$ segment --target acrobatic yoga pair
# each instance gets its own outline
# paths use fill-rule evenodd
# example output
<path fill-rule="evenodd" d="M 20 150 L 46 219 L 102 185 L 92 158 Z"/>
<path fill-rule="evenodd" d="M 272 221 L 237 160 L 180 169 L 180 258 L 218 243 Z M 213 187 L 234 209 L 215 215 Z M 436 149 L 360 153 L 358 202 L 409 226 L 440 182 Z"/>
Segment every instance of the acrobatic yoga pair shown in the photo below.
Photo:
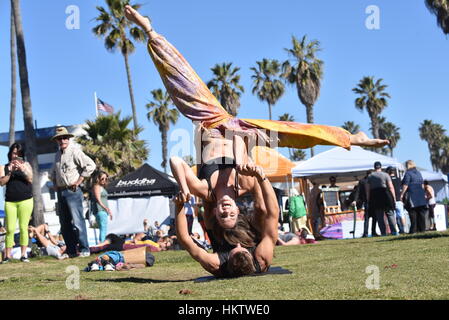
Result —
<path fill-rule="evenodd" d="M 148 49 L 151 57 L 173 102 L 182 114 L 193 121 L 197 121 L 202 134 L 200 151 L 201 161 L 197 177 L 189 166 L 180 158 L 173 156 L 170 160 L 172 171 L 182 191 L 176 198 L 177 210 L 176 227 L 178 239 L 183 247 L 208 271 L 216 276 L 237 276 L 267 271 L 272 261 L 274 247 L 278 237 L 277 232 L 279 209 L 273 188 L 261 168 L 255 165 L 249 156 L 248 147 L 254 145 L 257 140 L 269 145 L 274 142 L 278 147 L 307 148 L 317 145 L 335 145 L 349 149 L 351 145 L 368 146 L 380 146 L 388 144 L 388 140 L 370 139 L 362 131 L 354 135 L 341 128 L 322 125 L 302 124 L 292 122 L 248 119 L 239 119 L 228 114 L 179 52 L 163 37 L 154 31 L 148 19 L 142 16 L 130 6 L 125 6 L 125 16 L 143 29 L 149 38 Z M 209 253 L 197 246 L 188 233 L 182 204 L 189 199 L 192 193 L 205 201 L 205 222 L 215 253 Z M 239 213 L 235 200 L 249 191 L 254 195 L 255 213 L 250 220 Z M 266 131 L 276 133 L 276 141 L 272 141 Z"/>

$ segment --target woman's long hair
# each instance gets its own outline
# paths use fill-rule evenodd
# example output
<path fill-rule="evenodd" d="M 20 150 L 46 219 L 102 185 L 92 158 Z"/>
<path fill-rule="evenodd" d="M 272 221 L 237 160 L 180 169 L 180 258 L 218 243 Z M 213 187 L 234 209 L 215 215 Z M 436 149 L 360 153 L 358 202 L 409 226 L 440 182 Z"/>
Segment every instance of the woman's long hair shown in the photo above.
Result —
<path fill-rule="evenodd" d="M 8 157 L 8 161 L 11 162 L 11 161 L 12 154 L 15 148 L 17 151 L 18 156 L 24 158 L 25 150 L 22 144 L 18 143 L 13 143 L 10 147 L 7 155 Z"/>
<path fill-rule="evenodd" d="M 240 243 L 241 246 L 247 248 L 255 247 L 259 239 L 259 236 L 257 231 L 252 225 L 248 217 L 243 214 L 239 214 L 237 220 L 236 224 L 233 228 L 225 229 L 220 226 L 215 216 L 216 215 L 212 215 L 212 231 L 217 241 L 224 243 L 226 242 L 231 245 L 235 246 Z"/>
<path fill-rule="evenodd" d="M 100 182 L 100 178 L 102 175 L 106 175 L 108 178 L 109 176 L 105 171 L 101 170 L 97 170 L 97 171 L 93 176 L 92 182 L 92 186 L 96 184 L 99 184 Z"/>

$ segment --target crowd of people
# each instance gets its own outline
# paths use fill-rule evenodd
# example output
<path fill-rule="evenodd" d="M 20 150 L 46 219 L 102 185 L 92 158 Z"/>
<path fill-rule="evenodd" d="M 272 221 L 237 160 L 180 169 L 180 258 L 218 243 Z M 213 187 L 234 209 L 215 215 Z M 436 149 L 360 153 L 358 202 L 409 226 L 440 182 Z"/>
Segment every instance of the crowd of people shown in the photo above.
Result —
<path fill-rule="evenodd" d="M 372 219 L 371 228 L 371 236 L 379 236 L 376 231 L 378 226 L 382 236 L 387 235 L 387 226 L 391 235 L 405 234 L 407 229 L 410 234 L 432 230 L 436 230 L 433 210 L 436 204 L 435 197 L 435 193 L 429 182 L 424 180 L 421 174 L 417 169 L 414 161 L 409 160 L 405 162 L 406 171 L 402 179 L 398 176 L 399 172 L 396 168 L 389 166 L 384 172 L 382 169 L 382 164 L 378 161 L 374 163 L 374 170 L 367 172 L 365 177 L 359 181 L 355 191 L 352 204 L 364 209 L 364 226 L 363 237 L 368 237 L 369 220 Z M 406 213 L 408 213 L 410 224 L 409 228 L 407 228 Z"/>

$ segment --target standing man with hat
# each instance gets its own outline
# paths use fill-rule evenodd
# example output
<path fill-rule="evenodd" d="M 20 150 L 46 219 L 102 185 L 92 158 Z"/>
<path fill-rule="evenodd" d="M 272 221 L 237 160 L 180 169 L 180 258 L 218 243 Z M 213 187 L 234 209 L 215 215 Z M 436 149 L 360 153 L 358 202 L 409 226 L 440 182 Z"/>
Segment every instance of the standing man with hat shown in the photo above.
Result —
<path fill-rule="evenodd" d="M 369 209 L 373 215 L 377 217 L 377 222 L 379 226 L 382 236 L 386 236 L 386 227 L 384 219 L 386 212 L 390 229 L 390 230 L 393 235 L 397 235 L 396 226 L 396 222 L 394 216 L 395 204 L 396 200 L 394 187 L 391 180 L 390 176 L 386 173 L 382 171 L 382 165 L 378 160 L 374 164 L 374 170 L 368 177 L 366 188 L 366 195 Z"/>
<path fill-rule="evenodd" d="M 79 245 L 80 256 L 86 257 L 90 255 L 89 247 L 87 237 L 87 231 L 84 219 L 83 206 L 83 193 L 79 186 L 87 178 L 93 173 L 96 167 L 94 161 L 87 156 L 80 148 L 73 144 L 69 139 L 75 135 L 69 133 L 65 127 L 56 127 L 56 134 L 52 138 L 58 145 L 58 150 L 55 156 L 55 162 L 50 172 L 50 175 L 56 189 L 58 197 L 58 208 L 62 234 L 67 247 L 67 252 L 70 257 L 77 257 L 77 245 Z"/>

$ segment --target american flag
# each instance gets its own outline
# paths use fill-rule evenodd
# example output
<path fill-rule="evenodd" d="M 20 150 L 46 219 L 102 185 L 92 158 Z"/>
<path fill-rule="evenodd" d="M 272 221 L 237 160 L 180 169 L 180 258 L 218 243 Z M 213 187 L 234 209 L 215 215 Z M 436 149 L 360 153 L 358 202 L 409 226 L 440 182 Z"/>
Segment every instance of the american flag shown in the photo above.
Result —
<path fill-rule="evenodd" d="M 113 107 L 107 103 L 98 98 L 97 99 L 97 108 L 99 111 L 103 111 L 112 114 L 114 111 Z"/>

